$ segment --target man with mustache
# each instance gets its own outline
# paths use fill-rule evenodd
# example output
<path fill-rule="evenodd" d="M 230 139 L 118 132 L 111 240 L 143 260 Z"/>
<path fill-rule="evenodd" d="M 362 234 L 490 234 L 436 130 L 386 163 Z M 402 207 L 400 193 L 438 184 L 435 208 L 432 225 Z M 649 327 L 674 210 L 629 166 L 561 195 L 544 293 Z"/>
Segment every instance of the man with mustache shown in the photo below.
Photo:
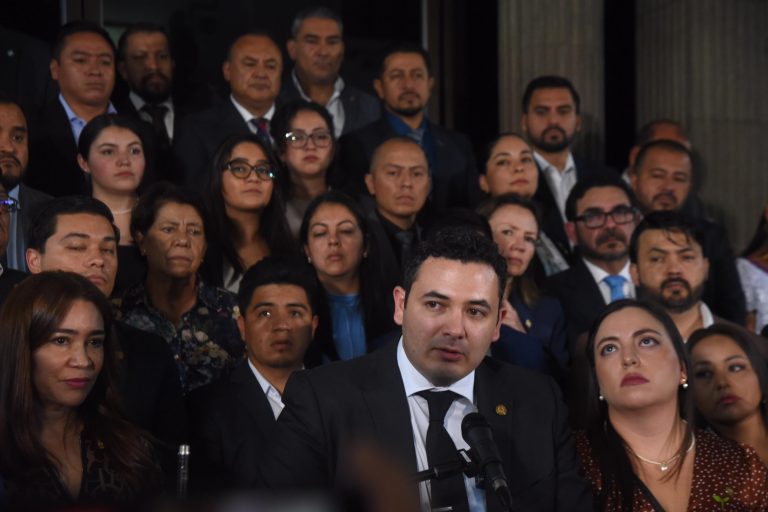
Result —
<path fill-rule="evenodd" d="M 19 104 L 0 94 L 0 181 L 8 197 L 15 202 L 15 207 L 7 209 L 3 215 L 8 218 L 7 235 L 7 249 L 4 253 L 3 265 L 19 271 L 26 272 L 27 268 L 25 257 L 26 245 L 26 233 L 31 221 L 31 215 L 44 205 L 51 197 L 22 183 L 27 167 L 29 159 L 28 143 L 29 135 L 26 118 Z"/>
<path fill-rule="evenodd" d="M 178 102 L 171 96 L 175 64 L 171 54 L 168 37 L 162 26 L 149 23 L 141 23 L 129 27 L 119 38 L 117 50 L 117 69 L 129 88 L 127 96 L 116 100 L 120 112 L 128 114 L 145 122 L 152 126 L 152 144 L 145 152 L 150 158 L 151 170 L 161 179 L 175 180 L 171 146 L 178 121 L 183 114 L 183 109 L 180 111 Z"/>
<path fill-rule="evenodd" d="M 369 213 L 372 236 L 377 239 L 382 261 L 397 275 L 396 282 L 400 282 L 403 267 L 422 238 L 423 229 L 416 219 L 426 202 L 431 180 L 426 155 L 420 146 L 414 140 L 404 137 L 397 137 L 384 142 L 374 151 L 370 171 L 364 176 L 368 191 L 375 201 L 375 208 Z"/>
<path fill-rule="evenodd" d="M 565 213 L 565 204 L 570 191 L 578 181 L 589 176 L 609 175 L 612 171 L 603 165 L 575 158 L 571 152 L 571 146 L 581 127 L 581 111 L 580 96 L 571 82 L 566 78 L 558 76 L 540 76 L 529 82 L 523 94 L 522 107 L 521 128 L 534 148 L 534 157 L 540 173 L 538 186 L 534 198 L 542 207 L 542 223 L 541 228 L 555 243 L 566 258 L 572 257 L 571 248 L 562 224 L 567 220 Z"/>
<path fill-rule="evenodd" d="M 227 57 L 222 66 L 222 73 L 230 88 L 230 96 L 218 105 L 198 113 L 191 114 L 183 120 L 174 139 L 173 149 L 177 162 L 181 166 L 180 173 L 181 180 L 188 189 L 197 193 L 203 190 L 207 183 L 210 170 L 209 166 L 216 150 L 225 139 L 232 135 L 254 133 L 268 146 L 272 144 L 269 133 L 269 123 L 275 111 L 275 100 L 280 89 L 282 68 L 282 54 L 274 41 L 266 32 L 250 31 L 236 38 L 229 47 Z"/>
<path fill-rule="evenodd" d="M 384 107 L 383 115 L 376 121 L 357 131 L 347 134 L 339 141 L 340 149 L 339 161 L 343 174 L 339 182 L 331 185 L 358 194 L 365 194 L 364 176 L 369 168 L 374 151 L 385 140 L 398 136 L 411 138 L 421 146 L 426 155 L 432 178 L 429 207 L 435 209 L 450 207 L 473 207 L 480 199 L 479 180 L 474 157 L 469 141 L 464 135 L 429 121 L 425 112 L 434 84 L 429 54 L 418 45 L 403 43 L 390 47 L 385 53 L 378 76 L 373 82 L 373 86 Z"/>
<path fill-rule="evenodd" d="M 318 323 L 317 308 L 318 292 L 315 276 L 299 261 L 267 256 L 245 272 L 238 293 L 239 316 L 237 324 L 246 348 L 246 357 L 226 376 L 191 393 L 189 399 L 195 462 L 192 475 L 205 487 L 218 490 L 238 487 L 255 479 L 259 459 L 251 455 L 264 451 L 275 434 L 276 421 L 284 407 L 281 397 L 290 374 L 304 367 L 304 357 L 314 337 Z"/>
<path fill-rule="evenodd" d="M 115 52 L 114 45 L 106 31 L 95 23 L 83 21 L 72 21 L 61 28 L 53 44 L 50 70 L 52 79 L 57 82 L 60 90 L 58 97 L 46 105 L 37 117 L 30 122 L 31 139 L 29 168 L 24 179 L 28 185 L 56 197 L 87 193 L 86 179 L 76 160 L 77 144 L 81 131 L 90 120 L 100 114 L 117 112 L 110 101 L 115 81 Z"/>
<path fill-rule="evenodd" d="M 607 304 L 616 300 L 636 297 L 629 270 L 629 241 L 640 216 L 633 204 L 634 196 L 628 186 L 618 177 L 595 176 L 578 181 L 569 194 L 565 209 L 568 222 L 564 225 L 570 241 L 575 246 L 578 257 L 570 268 L 549 278 L 547 282 L 547 289 L 559 299 L 564 310 L 570 347 L 573 352 L 578 337 L 589 329 L 593 321 Z"/>
<path fill-rule="evenodd" d="M 314 102 L 324 106 L 332 117 L 336 137 L 363 127 L 379 118 L 382 111 L 378 101 L 371 95 L 349 85 L 338 75 L 344 58 L 343 24 L 339 15 L 325 6 L 308 8 L 297 14 L 293 21 L 291 38 L 287 41 L 287 51 L 294 64 L 294 68 L 289 79 L 285 83 L 278 99 L 279 104 L 301 99 Z"/>
<path fill-rule="evenodd" d="M 629 175 L 631 184 L 642 212 L 646 215 L 655 211 L 681 211 L 692 190 L 693 175 L 692 156 L 687 147 L 673 140 L 654 140 L 641 146 Z M 703 235 L 702 246 L 709 259 L 709 273 L 704 290 L 704 300 L 715 313 L 733 322 L 744 325 L 746 321 L 746 303 L 735 262 L 735 257 L 725 229 L 719 224 L 704 217 L 698 217 L 693 220 Z"/>

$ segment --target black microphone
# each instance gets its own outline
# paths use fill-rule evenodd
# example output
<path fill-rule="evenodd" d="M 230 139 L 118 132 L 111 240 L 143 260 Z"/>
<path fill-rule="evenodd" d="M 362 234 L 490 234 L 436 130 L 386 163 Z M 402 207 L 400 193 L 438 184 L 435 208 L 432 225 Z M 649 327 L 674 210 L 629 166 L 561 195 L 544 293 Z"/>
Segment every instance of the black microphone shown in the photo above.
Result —
<path fill-rule="evenodd" d="M 491 489 L 495 492 L 504 507 L 508 510 L 512 510 L 512 500 L 507 481 L 502 464 L 502 460 L 493 438 L 492 429 L 484 417 L 480 413 L 474 412 L 463 417 L 461 429 L 463 438 L 469 445 L 480 473 L 490 485 Z"/>

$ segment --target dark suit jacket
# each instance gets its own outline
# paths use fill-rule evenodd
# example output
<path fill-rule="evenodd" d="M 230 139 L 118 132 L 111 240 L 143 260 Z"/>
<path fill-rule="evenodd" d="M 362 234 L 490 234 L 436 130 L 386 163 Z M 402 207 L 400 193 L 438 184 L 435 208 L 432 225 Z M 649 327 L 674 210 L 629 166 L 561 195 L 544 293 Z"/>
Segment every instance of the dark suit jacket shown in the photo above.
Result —
<path fill-rule="evenodd" d="M 742 326 L 746 324 L 746 301 L 736 265 L 735 258 L 727 233 L 724 227 L 714 222 L 700 219 L 699 223 L 704 236 L 704 254 L 708 257 L 710 265 L 709 275 L 704 288 L 702 299 L 711 309 L 713 313 Z"/>
<path fill-rule="evenodd" d="M 349 481 L 350 469 L 345 458 L 350 443 L 364 439 L 376 443 L 408 472 L 415 473 L 417 468 L 409 408 L 396 358 L 396 343 L 356 360 L 332 364 L 293 374 L 283 396 L 286 407 L 278 421 L 278 433 L 260 467 L 262 481 L 269 487 L 321 487 L 342 486 Z M 517 509 L 529 511 L 550 510 L 593 510 L 590 493 L 578 474 L 578 462 L 571 433 L 567 426 L 566 410 L 554 380 L 487 357 L 476 370 L 475 393 L 478 408 L 490 424 L 501 455 Z M 501 510 L 496 497 L 487 495 L 488 510 Z M 503 415 L 496 412 L 502 403 L 510 413 Z"/>
<path fill-rule="evenodd" d="M 480 196 L 477 168 L 470 143 L 464 135 L 430 122 L 429 129 L 435 142 L 435 168 L 431 169 L 432 183 L 429 206 L 435 209 L 441 209 L 451 207 L 474 207 L 479 200 Z M 376 148 L 385 140 L 398 136 L 384 115 L 376 121 L 357 131 L 349 133 L 340 139 L 339 144 L 340 151 L 339 158 L 340 175 L 344 178 L 339 182 L 330 184 L 334 188 L 340 188 L 356 195 L 368 193 L 364 183 L 364 176 L 369 171 L 371 158 Z"/>
<path fill-rule="evenodd" d="M 379 118 L 381 114 L 381 108 L 379 100 L 373 96 L 348 84 L 345 84 L 340 96 L 344 112 L 345 121 L 342 131 L 342 135 L 359 129 L 373 122 Z M 291 101 L 303 99 L 302 98 L 293 81 L 292 75 L 289 75 L 283 82 L 283 87 L 277 99 L 277 105 L 283 105 Z"/>
<path fill-rule="evenodd" d="M 26 247 L 27 234 L 32 220 L 37 213 L 52 197 L 49 195 L 34 189 L 22 183 L 19 186 L 19 201 L 21 208 L 19 215 L 20 222 L 17 223 L 17 230 L 15 234 L 15 240 L 24 241 L 24 247 Z M 13 238 L 10 239 L 7 251 L 15 251 Z M 24 262 L 24 268 L 17 270 L 27 271 L 26 262 Z"/>
<path fill-rule="evenodd" d="M 552 240 L 566 259 L 571 259 L 572 253 L 564 227 L 564 222 L 556 203 L 553 195 L 543 171 L 539 167 L 539 177 L 538 186 L 533 198 L 540 204 L 542 212 L 541 228 Z M 577 181 L 593 176 L 610 175 L 618 177 L 618 173 L 612 169 L 600 164 L 579 159 L 574 156 L 576 171 Z"/>
<path fill-rule="evenodd" d="M 565 318 L 570 351 L 572 355 L 575 349 L 578 336 L 589 330 L 593 321 L 600 313 L 606 305 L 597 283 L 581 258 L 577 258 L 569 269 L 549 277 L 546 282 L 545 287 L 548 293 L 558 298 L 562 306 Z"/>
<path fill-rule="evenodd" d="M 192 430 L 191 450 L 195 458 L 192 477 L 202 485 L 219 490 L 226 488 L 236 488 L 257 479 L 257 466 L 262 454 L 274 434 L 276 422 L 267 398 L 248 364 L 247 360 L 243 360 L 228 374 L 208 385 L 193 391 L 188 398 Z"/>
<path fill-rule="evenodd" d="M 227 138 L 232 135 L 252 133 L 241 115 L 235 108 L 230 98 L 228 97 L 218 105 L 198 113 L 191 114 L 182 121 L 174 135 L 173 150 L 176 161 L 180 166 L 180 176 L 183 184 L 189 189 L 197 193 L 201 193 L 207 184 L 211 161 L 219 145 Z"/>
<path fill-rule="evenodd" d="M 24 177 L 24 182 L 31 187 L 55 197 L 86 194 L 87 190 L 85 175 L 76 162 L 77 147 L 66 112 L 57 97 L 45 106 L 38 117 L 30 123 L 30 159 L 28 168 Z"/>

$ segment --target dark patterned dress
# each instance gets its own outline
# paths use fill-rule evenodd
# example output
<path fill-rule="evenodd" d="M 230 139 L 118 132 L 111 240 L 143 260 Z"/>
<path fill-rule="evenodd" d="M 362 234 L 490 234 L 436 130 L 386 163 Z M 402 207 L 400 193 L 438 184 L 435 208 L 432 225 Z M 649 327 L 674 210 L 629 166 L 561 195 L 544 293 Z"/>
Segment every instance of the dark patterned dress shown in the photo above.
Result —
<path fill-rule="evenodd" d="M 51 469 L 43 469 L 32 471 L 25 475 L 3 475 L 6 496 L 0 503 L 0 510 L 44 510 L 75 505 L 124 505 L 134 503 L 144 498 L 150 498 L 161 491 L 161 484 L 158 480 L 156 488 L 132 489 L 121 479 L 112 462 L 107 456 L 102 442 L 90 438 L 84 432 L 80 437 L 81 454 L 83 471 L 80 489 L 77 496 L 71 496 L 57 472 Z"/>
<path fill-rule="evenodd" d="M 752 447 L 734 442 L 703 430 L 695 430 L 695 452 L 692 485 L 687 512 L 726 512 L 768 511 L 768 472 Z M 599 495 L 602 489 L 602 480 L 601 473 L 585 432 L 577 432 L 576 437 L 577 450 L 582 461 L 582 468 L 595 493 Z M 632 512 L 664 512 L 661 507 L 647 489 L 636 488 Z M 621 503 L 607 502 L 601 510 L 613 512 L 621 508 Z"/>
<path fill-rule="evenodd" d="M 197 302 L 190 310 L 182 315 L 180 325 L 176 326 L 167 319 L 151 305 L 143 283 L 138 284 L 129 290 L 123 298 L 120 305 L 120 316 L 122 321 L 136 328 L 158 334 L 167 341 L 174 355 L 179 371 L 183 392 L 187 393 L 214 380 L 224 371 L 234 366 L 243 358 L 244 346 L 236 322 L 236 297 L 226 290 L 207 285 L 198 278 L 197 285 Z"/>

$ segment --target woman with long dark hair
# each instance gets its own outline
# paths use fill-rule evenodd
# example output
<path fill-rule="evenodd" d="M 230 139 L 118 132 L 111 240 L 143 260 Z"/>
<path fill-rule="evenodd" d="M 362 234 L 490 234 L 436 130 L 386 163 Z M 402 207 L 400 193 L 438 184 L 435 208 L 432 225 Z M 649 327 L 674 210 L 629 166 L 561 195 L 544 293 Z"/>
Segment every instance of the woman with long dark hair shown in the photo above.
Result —
<path fill-rule="evenodd" d="M 84 128 L 78 140 L 78 163 L 89 179 L 92 196 L 107 205 L 121 234 L 118 250 L 118 257 L 120 262 L 113 295 L 118 297 L 126 289 L 144 277 L 146 269 L 129 229 L 131 213 L 138 200 L 139 190 L 144 182 L 147 161 L 139 122 L 129 117 L 118 114 L 102 114 L 92 119 Z"/>
<path fill-rule="evenodd" d="M 753 336 L 741 327 L 728 324 L 714 324 L 708 328 L 695 331 L 686 344 L 690 357 L 695 384 L 694 399 L 697 411 L 705 424 L 723 436 L 754 448 L 764 463 L 768 466 L 768 407 L 765 402 L 768 395 L 768 366 Z"/>
<path fill-rule="evenodd" d="M 5 482 L 8 508 L 28 510 L 76 503 L 127 504 L 151 494 L 159 488 L 159 472 L 148 436 L 123 418 L 121 403 L 116 395 L 118 350 L 113 336 L 111 307 L 103 294 L 84 277 L 68 272 L 48 272 L 29 277 L 13 289 L 0 314 L 0 442 L 0 475 Z"/>
<path fill-rule="evenodd" d="M 576 438 L 585 472 L 598 498 L 599 509 L 604 511 L 723 510 L 761 511 L 768 509 L 768 473 L 753 450 L 704 430 L 694 429 L 692 402 L 688 396 L 693 382 L 683 341 L 672 320 L 661 307 L 653 303 L 634 300 L 622 300 L 610 304 L 596 320 L 589 334 L 586 351 L 589 364 L 588 428 Z"/>
<path fill-rule="evenodd" d="M 333 166 L 337 143 L 334 133 L 333 121 L 327 110 L 317 103 L 301 100 L 287 103 L 278 109 L 270 124 L 271 131 L 279 157 L 286 172 L 282 173 L 278 176 L 278 182 L 286 202 L 286 216 L 292 234 L 297 238 L 304 213 L 311 200 L 329 189 L 329 174 Z"/>
<path fill-rule="evenodd" d="M 307 259 L 314 268 L 319 281 L 325 291 L 328 307 L 327 311 L 321 311 L 320 330 L 331 327 L 332 335 L 325 333 L 318 334 L 317 339 L 333 339 L 334 345 L 325 351 L 334 357 L 348 359 L 362 355 L 371 350 L 370 342 L 394 329 L 392 291 L 396 277 L 392 272 L 384 268 L 380 261 L 374 240 L 370 235 L 368 223 L 359 205 L 347 195 L 337 191 L 329 191 L 313 200 L 307 208 L 300 230 L 300 236 Z"/>
<path fill-rule="evenodd" d="M 279 168 L 271 150 L 255 134 L 229 136 L 221 145 L 213 157 L 207 190 L 203 196 L 210 219 L 209 248 L 202 274 L 210 283 L 236 293 L 244 271 L 267 255 L 295 255 L 297 251 L 287 226 L 282 195 L 275 183 Z"/>

